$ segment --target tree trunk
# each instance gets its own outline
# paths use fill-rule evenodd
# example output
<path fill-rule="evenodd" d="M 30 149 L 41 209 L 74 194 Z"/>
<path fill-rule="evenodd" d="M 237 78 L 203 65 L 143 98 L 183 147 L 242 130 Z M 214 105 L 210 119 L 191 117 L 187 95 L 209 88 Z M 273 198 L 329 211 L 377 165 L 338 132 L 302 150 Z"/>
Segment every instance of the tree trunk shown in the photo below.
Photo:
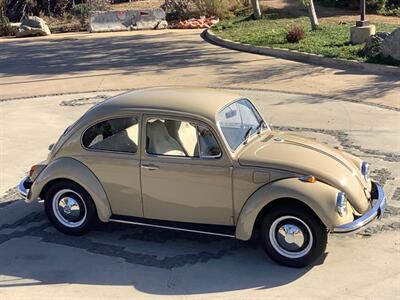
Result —
<path fill-rule="evenodd" d="M 252 5 L 253 9 L 253 15 L 255 19 L 260 19 L 261 17 L 261 12 L 259 2 L 258 0 L 251 0 Z"/>
<path fill-rule="evenodd" d="M 319 24 L 317 16 L 314 5 L 313 0 L 309 0 L 309 2 L 307 6 L 308 11 L 311 24 L 312 30 L 316 30 L 318 28 Z"/>

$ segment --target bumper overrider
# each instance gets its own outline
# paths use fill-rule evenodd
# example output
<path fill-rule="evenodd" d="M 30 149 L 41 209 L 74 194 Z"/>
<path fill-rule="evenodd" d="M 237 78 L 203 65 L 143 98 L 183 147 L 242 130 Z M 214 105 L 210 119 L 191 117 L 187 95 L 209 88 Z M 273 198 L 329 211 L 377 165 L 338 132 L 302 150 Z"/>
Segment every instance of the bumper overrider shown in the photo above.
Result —
<path fill-rule="evenodd" d="M 381 218 L 383 214 L 387 204 L 386 199 L 383 188 L 377 183 L 374 182 L 372 183 L 376 191 L 373 194 L 373 204 L 372 208 L 363 215 L 359 217 L 352 222 L 335 227 L 332 231 L 334 233 L 348 233 L 356 231 L 368 224 L 372 221 L 377 218 Z"/>

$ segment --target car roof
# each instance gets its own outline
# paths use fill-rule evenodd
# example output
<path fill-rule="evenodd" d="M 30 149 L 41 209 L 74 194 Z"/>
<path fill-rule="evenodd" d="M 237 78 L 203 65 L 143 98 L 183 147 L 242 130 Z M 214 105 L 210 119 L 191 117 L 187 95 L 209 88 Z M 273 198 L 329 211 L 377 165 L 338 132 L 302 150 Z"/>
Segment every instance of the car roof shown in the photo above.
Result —
<path fill-rule="evenodd" d="M 237 94 L 213 89 L 203 88 L 173 87 L 157 87 L 130 91 L 116 96 L 104 101 L 89 110 L 97 115 L 104 115 L 122 110 L 153 110 L 171 112 L 175 112 L 200 116 L 214 122 L 216 112 L 229 103 L 243 97 Z"/>

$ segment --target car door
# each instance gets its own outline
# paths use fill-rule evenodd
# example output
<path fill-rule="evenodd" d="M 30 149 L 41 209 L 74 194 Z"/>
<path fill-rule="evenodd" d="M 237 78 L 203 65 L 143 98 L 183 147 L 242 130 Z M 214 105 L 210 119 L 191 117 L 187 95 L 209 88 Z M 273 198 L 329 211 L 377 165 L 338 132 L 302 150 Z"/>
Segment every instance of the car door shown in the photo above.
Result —
<path fill-rule="evenodd" d="M 140 186 L 140 160 L 139 133 L 140 115 L 128 115 L 118 116 L 98 121 L 90 126 L 84 132 L 81 143 L 84 149 L 78 158 L 82 162 L 96 175 L 103 187 L 106 193 L 110 203 L 113 215 L 121 215 L 143 217 L 143 211 Z"/>
<path fill-rule="evenodd" d="M 163 116 L 149 115 L 144 117 L 143 136 L 143 144 L 141 168 L 142 194 L 145 218 L 194 223 L 224 225 L 233 225 L 231 162 L 223 152 L 221 147 L 212 130 L 206 125 L 196 121 L 170 116 Z"/>

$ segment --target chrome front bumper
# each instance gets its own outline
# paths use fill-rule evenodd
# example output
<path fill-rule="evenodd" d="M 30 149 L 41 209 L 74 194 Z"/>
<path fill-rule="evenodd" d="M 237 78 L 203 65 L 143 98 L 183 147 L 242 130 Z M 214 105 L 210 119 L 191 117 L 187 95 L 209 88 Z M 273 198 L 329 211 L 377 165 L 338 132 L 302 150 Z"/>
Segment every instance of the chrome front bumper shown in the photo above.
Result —
<path fill-rule="evenodd" d="M 21 197 L 23 197 L 24 200 L 28 200 L 29 194 L 30 189 L 26 188 L 26 183 L 27 177 L 26 177 L 19 183 L 18 187 L 18 191 Z"/>
<path fill-rule="evenodd" d="M 381 218 L 387 205 L 385 196 L 383 188 L 377 183 L 372 183 L 376 186 L 376 190 L 377 197 L 374 204 L 372 208 L 363 215 L 352 222 L 335 227 L 332 231 L 334 233 L 348 233 L 353 232 L 360 229 L 372 221 L 377 218 Z"/>

